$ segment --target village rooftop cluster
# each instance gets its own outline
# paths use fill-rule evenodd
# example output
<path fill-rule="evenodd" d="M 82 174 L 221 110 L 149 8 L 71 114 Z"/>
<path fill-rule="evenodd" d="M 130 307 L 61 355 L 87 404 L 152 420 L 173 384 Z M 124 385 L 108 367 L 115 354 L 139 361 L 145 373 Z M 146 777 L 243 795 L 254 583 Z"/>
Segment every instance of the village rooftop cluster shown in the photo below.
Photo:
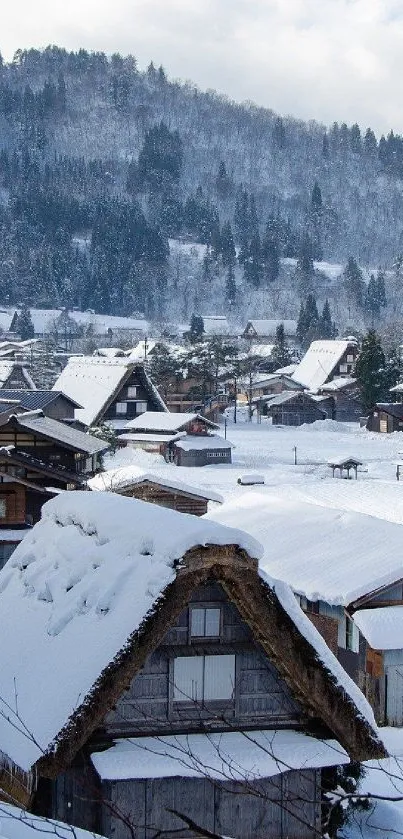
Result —
<path fill-rule="evenodd" d="M 162 344 L 180 355 L 186 352 L 186 338 L 150 339 L 144 330 L 128 349 L 126 338 L 143 325 L 128 323 L 94 319 L 99 344 L 91 354 L 77 351 L 72 339 L 50 353 L 44 326 L 50 317 L 37 311 L 34 337 L 23 341 L 11 334 L 0 346 L 0 625 L 4 639 L 0 663 L 0 813 L 31 835 L 37 820 L 62 837 L 73 825 L 75 838 L 95 833 L 116 839 L 204 835 L 242 839 L 285 836 L 312 837 L 331 832 L 335 810 L 345 814 L 357 763 L 390 775 L 390 761 L 403 749 L 403 568 L 401 554 L 403 506 L 399 476 L 403 384 L 391 387 L 390 401 L 366 408 L 355 370 L 363 348 L 355 337 L 313 341 L 304 352 L 297 344 L 294 322 L 248 321 L 239 339 L 241 366 L 230 370 L 221 363 L 207 399 L 201 399 L 195 364 L 182 377 L 158 375 Z M 270 360 L 281 326 L 294 360 L 276 369 Z M 229 341 L 223 318 L 214 318 L 214 341 Z M 193 348 L 200 358 L 207 340 L 205 334 Z M 374 818 L 388 819 L 390 814 L 376 807 Z"/>

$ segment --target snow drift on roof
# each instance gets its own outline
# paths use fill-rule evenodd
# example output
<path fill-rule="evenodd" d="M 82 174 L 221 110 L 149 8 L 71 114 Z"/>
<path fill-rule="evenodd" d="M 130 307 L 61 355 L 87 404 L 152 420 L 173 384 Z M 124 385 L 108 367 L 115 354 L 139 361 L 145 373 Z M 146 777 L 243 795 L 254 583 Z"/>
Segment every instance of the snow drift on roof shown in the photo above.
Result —
<path fill-rule="evenodd" d="M 277 775 L 292 769 L 318 768 L 349 763 L 349 758 L 346 752 L 336 740 L 319 740 L 300 732 L 289 730 L 246 731 L 134 738 L 116 740 L 112 749 L 92 754 L 92 761 L 102 780 L 116 780 L 173 777 L 207 777 L 220 781 L 239 780 L 245 783 Z"/>
<path fill-rule="evenodd" d="M 231 526 L 241 527 L 261 542 L 265 551 L 261 566 L 271 576 L 285 581 L 298 593 L 314 601 L 320 599 L 333 605 L 346 605 L 374 590 L 403 578 L 401 550 L 403 531 L 400 525 L 355 512 L 327 508 L 276 492 L 264 492 L 252 490 L 207 513 L 206 518 Z"/>
<path fill-rule="evenodd" d="M 108 400 L 114 393 L 123 379 L 127 374 L 130 363 L 126 358 L 118 358 L 108 359 L 100 357 L 83 357 L 73 357 L 69 359 L 68 363 L 53 386 L 53 390 L 59 390 L 85 407 L 78 409 L 75 413 L 76 418 L 82 421 L 85 425 L 89 426 L 94 423 Z"/>
<path fill-rule="evenodd" d="M 219 436 L 210 434 L 211 435 L 186 435 L 185 437 L 181 438 L 175 442 L 175 446 L 184 450 L 185 451 L 198 451 L 207 449 L 214 450 L 227 450 L 233 448 L 234 446 L 230 441 Z"/>
<path fill-rule="evenodd" d="M 360 610 L 354 613 L 354 621 L 363 635 L 366 639 L 371 647 L 376 650 L 386 650 L 401 649 L 403 645 L 403 606 L 390 606 L 377 608 Z"/>
<path fill-rule="evenodd" d="M 322 387 L 331 375 L 334 369 L 339 362 L 345 352 L 353 343 L 348 340 L 321 340 L 312 342 L 301 362 L 297 366 L 293 374 L 293 378 L 309 390 L 315 391 Z"/>
<path fill-rule="evenodd" d="M 209 427 L 218 428 L 218 425 L 209 420 L 197 413 L 176 413 L 152 411 L 146 411 L 134 419 L 126 423 L 125 428 L 149 431 L 172 432 L 182 429 L 185 425 L 198 419 L 202 420 Z"/>
<path fill-rule="evenodd" d="M 170 477 L 150 472 L 146 472 L 138 466 L 130 465 L 108 470 L 98 474 L 87 483 L 93 490 L 110 491 L 120 489 L 147 481 L 168 488 L 221 503 L 223 502 L 223 497 L 219 494 L 207 488 L 204 489 Z"/>
<path fill-rule="evenodd" d="M 248 322 L 245 331 L 248 327 L 251 324 L 257 335 L 262 337 L 275 336 L 277 327 L 281 324 L 284 326 L 285 334 L 291 336 L 296 336 L 297 324 L 296 320 L 286 319 L 253 319 Z"/>
<path fill-rule="evenodd" d="M 85 425 L 90 426 L 95 423 L 105 406 L 117 391 L 120 385 L 135 366 L 133 362 L 126 358 L 108 358 L 89 356 L 78 356 L 69 358 L 68 363 L 53 386 L 53 390 L 60 390 L 84 407 L 75 411 L 76 419 L 81 420 Z M 161 412 L 167 409 L 151 381 L 143 370 L 145 381 L 157 404 L 161 405 Z"/>
<path fill-rule="evenodd" d="M 0 573 L 0 629 L 9 642 L 3 648 L 0 676 L 0 740 L 2 751 L 26 771 L 47 750 L 77 707 L 81 704 L 104 669 L 115 657 L 155 604 L 162 592 L 175 577 L 174 564 L 191 548 L 198 545 L 237 544 L 255 558 L 262 554 L 260 545 L 246 534 L 196 517 L 117 495 L 76 491 L 64 493 L 43 506 L 41 520 L 24 539 Z M 34 741 L 6 720 L 8 714 L 15 723 L 16 700 L 20 719 L 33 735 Z"/>
<path fill-rule="evenodd" d="M 35 815 L 11 805 L 1 802 L 0 805 L 0 839 L 43 839 L 53 837 L 53 839 L 98 839 L 103 839 L 99 835 L 55 820 Z"/>

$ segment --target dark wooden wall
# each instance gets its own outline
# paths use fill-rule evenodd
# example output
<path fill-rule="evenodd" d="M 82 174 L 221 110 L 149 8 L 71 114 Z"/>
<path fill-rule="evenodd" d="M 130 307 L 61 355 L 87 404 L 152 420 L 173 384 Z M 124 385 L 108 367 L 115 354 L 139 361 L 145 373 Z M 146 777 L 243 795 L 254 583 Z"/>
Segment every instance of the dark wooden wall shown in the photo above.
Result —
<path fill-rule="evenodd" d="M 152 411 L 159 410 L 159 406 L 155 404 L 154 400 L 150 400 L 150 394 L 141 383 L 139 376 L 134 370 L 129 379 L 127 380 L 104 413 L 102 420 L 122 419 L 121 420 L 127 419 L 128 420 L 133 419 L 143 412 L 137 412 L 136 407 L 137 402 L 147 402 L 147 411 Z M 127 402 L 127 414 L 116 414 L 116 402 Z M 135 397 L 128 397 L 128 388 L 132 386 L 137 386 L 137 393 Z"/>
<path fill-rule="evenodd" d="M 206 778 L 195 779 L 181 778 L 152 779 L 141 781 L 123 781 L 105 784 L 105 797 L 135 828 L 135 839 L 154 839 L 158 835 L 166 839 L 174 837 L 196 837 L 178 817 L 169 813 L 167 809 L 174 809 L 192 819 L 198 824 L 219 835 L 230 836 L 236 839 L 307 839 L 318 835 L 315 829 L 320 829 L 320 771 L 306 770 L 301 772 L 294 771 L 252 783 L 214 782 Z M 130 830 L 108 807 L 104 809 L 101 828 L 104 835 L 116 839 L 133 839 Z"/>
<path fill-rule="evenodd" d="M 213 584 L 200 587 L 194 595 L 191 602 L 209 602 L 221 604 L 223 609 L 222 635 L 219 640 L 193 640 L 189 644 L 189 609 L 182 613 L 175 627 L 168 632 L 163 643 L 147 660 L 144 667 L 121 697 L 115 708 L 104 721 L 108 736 L 129 736 L 154 732 L 191 731 L 203 730 L 207 724 L 210 729 L 253 727 L 273 727 L 284 725 L 298 726 L 301 718 L 300 708 L 276 669 L 256 646 L 249 629 L 242 621 L 235 606 L 229 602 L 220 586 Z M 200 654 L 236 654 L 234 699 L 226 701 L 213 701 L 203 704 L 191 702 L 176 702 L 172 701 L 173 661 L 175 656 Z"/>
<path fill-rule="evenodd" d="M 130 488 L 119 491 L 119 494 L 139 499 L 181 512 L 201 516 L 207 513 L 208 504 L 207 499 L 200 497 L 188 495 L 178 490 L 175 490 L 148 483 L 134 485 Z"/>

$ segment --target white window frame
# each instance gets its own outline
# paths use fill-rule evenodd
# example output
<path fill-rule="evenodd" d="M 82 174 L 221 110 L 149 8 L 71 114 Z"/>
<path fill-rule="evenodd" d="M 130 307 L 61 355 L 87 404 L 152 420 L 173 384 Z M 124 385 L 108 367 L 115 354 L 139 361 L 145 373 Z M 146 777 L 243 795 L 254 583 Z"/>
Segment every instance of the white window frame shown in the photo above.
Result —
<path fill-rule="evenodd" d="M 119 401 L 121 402 L 116 402 L 116 415 L 121 416 L 122 416 L 127 414 L 127 402 Z"/>
<path fill-rule="evenodd" d="M 235 654 L 226 654 L 222 655 L 204 655 L 175 657 L 172 662 L 172 699 L 174 703 L 182 702 L 197 702 L 201 703 L 215 701 L 228 702 L 233 700 L 235 687 L 235 667 L 236 659 Z"/>
<path fill-rule="evenodd" d="M 147 410 L 148 405 L 147 401 L 137 401 L 135 411 L 136 409 L 136 414 L 141 414 L 146 412 Z M 141 409 L 140 406 L 144 406 Z"/>
<path fill-rule="evenodd" d="M 138 387 L 137 385 L 129 385 L 127 389 L 127 395 L 129 399 L 133 399 L 137 397 L 137 393 Z"/>
<path fill-rule="evenodd" d="M 220 638 L 221 634 L 221 607 L 209 604 L 207 605 L 195 605 L 190 607 L 189 612 L 189 635 L 191 640 L 211 638 L 216 639 Z M 203 631 L 197 632 L 198 627 Z"/>

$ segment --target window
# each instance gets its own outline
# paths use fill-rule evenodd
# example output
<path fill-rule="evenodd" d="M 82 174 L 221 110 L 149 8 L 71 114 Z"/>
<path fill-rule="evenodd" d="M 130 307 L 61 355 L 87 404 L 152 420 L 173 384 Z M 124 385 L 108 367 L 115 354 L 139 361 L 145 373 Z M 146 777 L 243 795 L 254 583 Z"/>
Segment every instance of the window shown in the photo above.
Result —
<path fill-rule="evenodd" d="M 140 401 L 136 403 L 136 412 L 137 414 L 141 414 L 147 411 L 147 402 Z"/>
<path fill-rule="evenodd" d="M 174 659 L 173 668 L 173 701 L 197 701 L 230 700 L 233 696 L 235 680 L 235 655 L 212 655 L 208 656 L 179 657 Z"/>
<path fill-rule="evenodd" d="M 116 414 L 119 415 L 126 415 L 127 411 L 127 403 L 125 402 L 117 402 L 116 405 Z"/>
<path fill-rule="evenodd" d="M 341 373 L 347 373 L 348 371 L 348 365 L 346 364 L 340 364 L 339 371 Z"/>
<path fill-rule="evenodd" d="M 137 386 L 128 386 L 127 392 L 128 398 L 135 398 L 137 395 Z"/>
<path fill-rule="evenodd" d="M 346 361 L 351 364 L 354 363 L 354 356 L 352 355 L 347 355 Z"/>
<path fill-rule="evenodd" d="M 0 499 L 0 518 L 5 518 L 7 514 L 7 509 L 6 500 L 4 499 Z"/>
<path fill-rule="evenodd" d="M 345 621 L 345 648 L 350 651 L 358 653 L 359 651 L 359 634 L 357 626 L 354 623 L 347 615 Z"/>
<path fill-rule="evenodd" d="M 220 627 L 221 611 L 219 607 L 192 607 L 190 611 L 190 634 L 191 638 L 204 637 L 220 637 Z"/>

